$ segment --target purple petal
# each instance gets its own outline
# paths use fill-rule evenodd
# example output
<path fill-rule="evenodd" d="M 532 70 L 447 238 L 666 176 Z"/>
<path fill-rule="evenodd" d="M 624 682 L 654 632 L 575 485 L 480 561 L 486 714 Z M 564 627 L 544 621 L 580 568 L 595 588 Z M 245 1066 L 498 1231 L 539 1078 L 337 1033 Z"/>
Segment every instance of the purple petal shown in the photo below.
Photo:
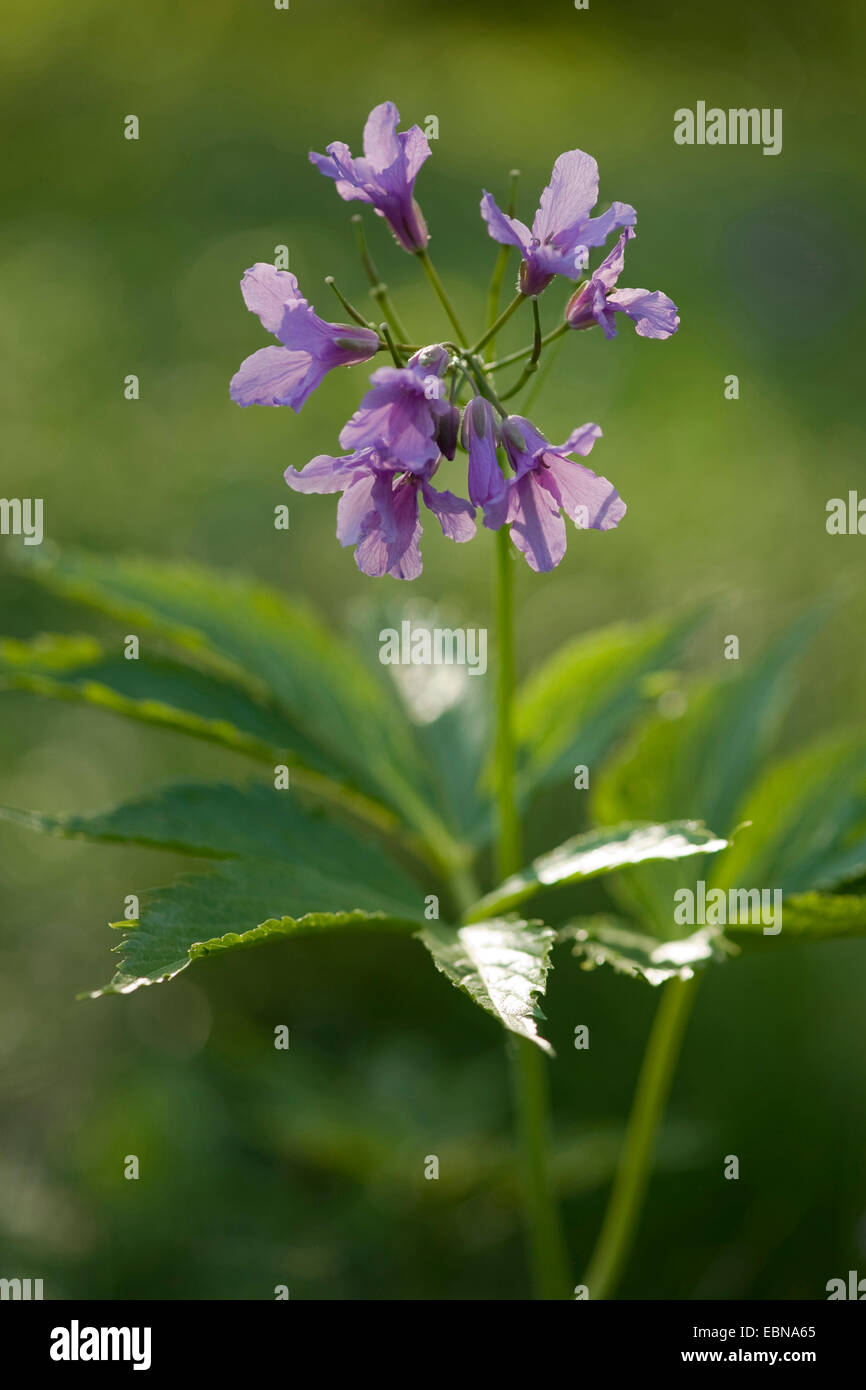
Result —
<path fill-rule="evenodd" d="M 378 523 L 379 517 L 373 495 L 373 491 L 377 478 L 374 472 L 357 478 L 345 491 L 338 504 L 337 515 L 337 536 L 342 546 L 357 545 L 369 530 Z"/>
<path fill-rule="evenodd" d="M 271 346 L 256 352 L 244 360 L 230 384 L 230 398 L 239 405 L 289 406 L 297 412 L 320 383 L 326 370 L 305 352 L 294 352 L 283 347 Z"/>
<path fill-rule="evenodd" d="M 377 172 L 386 169 L 400 157 L 400 148 L 395 131 L 400 119 L 398 110 L 393 102 L 387 101 L 373 108 L 368 117 L 363 133 L 363 145 L 365 157 Z"/>
<path fill-rule="evenodd" d="M 244 273 L 241 283 L 242 294 L 247 308 L 257 314 L 263 326 L 277 336 L 288 304 L 306 305 L 306 301 L 300 293 L 296 277 L 290 272 L 278 270 L 270 263 L 256 263 Z"/>
<path fill-rule="evenodd" d="M 668 296 L 661 292 L 651 292 L 641 289 L 621 289 L 608 296 L 608 307 L 626 314 L 635 321 L 635 331 L 641 336 L 664 340 L 677 331 L 680 321 L 676 306 Z"/>
<path fill-rule="evenodd" d="M 436 515 L 445 536 L 459 543 L 471 540 L 477 532 L 474 520 L 474 508 L 467 500 L 459 497 L 449 491 L 439 491 L 427 482 L 422 482 L 421 489 L 425 504 Z"/>
<path fill-rule="evenodd" d="M 438 447 L 435 441 L 435 424 L 430 401 L 425 397 L 423 379 L 409 369 L 381 368 L 371 375 L 373 387 L 363 398 L 361 406 L 343 428 L 339 437 L 341 446 L 350 449 L 380 444 L 389 455 L 413 470 L 435 460 L 438 454 Z"/>
<path fill-rule="evenodd" d="M 598 165 L 594 158 L 579 149 L 564 152 L 556 161 L 550 182 L 543 192 L 533 224 L 533 235 L 541 242 L 553 240 L 563 249 L 574 241 L 573 230 L 585 221 L 598 200 Z"/>
<path fill-rule="evenodd" d="M 554 453 L 562 455 L 577 453 L 585 457 L 590 453 L 596 440 L 602 437 L 602 430 L 597 424 L 587 423 L 575 429 L 561 446 L 551 446 Z"/>
<path fill-rule="evenodd" d="M 425 161 L 431 154 L 431 149 L 427 138 L 419 126 L 415 125 L 399 137 L 403 146 L 403 154 L 405 161 L 406 175 L 411 189 L 419 171 Z"/>
<path fill-rule="evenodd" d="M 286 348 L 307 352 L 312 356 L 326 359 L 329 367 L 355 364 L 368 360 L 379 350 L 379 334 L 356 325 L 332 324 L 319 318 L 305 300 L 286 305 L 278 335 Z"/>
<path fill-rule="evenodd" d="M 320 455 L 314 458 L 299 472 L 292 467 L 287 468 L 284 475 L 286 483 L 294 490 L 301 493 L 325 494 L 345 489 L 370 466 L 367 460 L 376 456 L 362 453 L 339 457 Z"/>
<path fill-rule="evenodd" d="M 638 218 L 634 208 L 630 205 L 615 201 L 606 212 L 595 218 L 588 219 L 579 227 L 579 240 L 589 247 L 596 247 L 602 245 L 612 231 L 619 227 L 632 227 Z"/>
<path fill-rule="evenodd" d="M 626 512 L 626 507 L 613 485 L 605 478 L 597 475 L 587 467 L 570 460 L 548 456 L 551 460 L 549 474 L 554 479 L 564 509 L 575 525 L 582 529 L 593 529 L 605 531 L 616 527 Z"/>
<path fill-rule="evenodd" d="M 612 249 L 593 273 L 592 280 L 598 282 L 605 290 L 610 291 L 616 284 L 624 266 L 624 256 L 626 244 L 636 236 L 632 227 L 627 227 L 620 236 Z"/>
<path fill-rule="evenodd" d="M 530 249 L 533 235 L 525 224 L 515 218 L 509 217 L 501 211 L 490 193 L 484 191 L 481 201 L 481 214 L 487 225 L 490 236 L 501 243 L 517 246 L 525 253 Z"/>
<path fill-rule="evenodd" d="M 538 485 L 536 472 L 530 472 L 515 483 L 516 504 L 509 510 L 517 512 L 510 529 L 511 540 L 524 555 L 531 568 L 537 572 L 548 572 L 559 564 L 566 552 L 566 528 L 560 513 L 559 502 L 546 488 Z"/>

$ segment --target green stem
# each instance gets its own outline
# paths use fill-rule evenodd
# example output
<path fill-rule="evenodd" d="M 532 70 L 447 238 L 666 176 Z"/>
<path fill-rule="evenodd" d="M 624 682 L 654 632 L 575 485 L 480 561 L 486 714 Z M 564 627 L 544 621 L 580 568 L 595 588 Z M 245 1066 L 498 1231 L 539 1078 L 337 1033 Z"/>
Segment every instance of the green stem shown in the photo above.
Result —
<path fill-rule="evenodd" d="M 678 1055 L 697 985 L 697 976 L 689 980 L 673 979 L 665 985 L 656 1013 L 638 1081 L 619 1164 L 599 1237 L 584 1280 L 592 1300 L 604 1299 L 611 1295 L 631 1249 L 648 1183 L 657 1129 L 667 1100 Z"/>
<path fill-rule="evenodd" d="M 360 325 L 368 329 L 372 327 L 371 323 L 360 314 L 348 300 L 339 288 L 334 277 L 329 275 L 325 277 L 325 284 L 329 286 L 332 290 L 341 304 L 352 319 Z"/>
<path fill-rule="evenodd" d="M 462 346 L 466 346 L 467 340 L 466 336 L 450 300 L 425 248 L 415 254 L 420 262 L 456 333 L 458 342 Z"/>
<path fill-rule="evenodd" d="M 515 794 L 515 752 L 513 718 L 513 699 L 515 672 L 513 620 L 513 568 L 508 529 L 503 526 L 496 533 L 497 563 L 497 620 L 498 654 L 496 699 L 497 707 L 496 781 L 498 826 L 497 849 L 497 872 L 499 882 L 503 881 L 522 867 L 521 834 Z"/>
<path fill-rule="evenodd" d="M 510 1038 L 513 1088 L 522 1162 L 523 1200 L 535 1294 L 536 1299 L 562 1301 L 571 1296 L 568 1256 L 561 1231 L 556 1203 L 551 1188 L 549 1154 L 550 1132 L 550 1106 L 546 1058 L 536 1044 L 523 1037 Z"/>
<path fill-rule="evenodd" d="M 568 1260 L 551 1183 L 549 1150 L 550 1140 L 549 1099 L 545 1057 L 535 1043 L 517 1036 L 508 1039 L 521 1158 L 523 1202 L 536 1298 L 562 1300 L 570 1296 Z M 497 808 L 498 812 L 497 871 L 501 879 L 516 871 L 522 863 L 521 834 L 515 794 L 514 719 L 513 557 L 506 527 L 496 533 L 497 559 L 496 612 L 499 649 L 497 676 Z"/>
<path fill-rule="evenodd" d="M 391 330 L 387 322 L 383 322 L 379 327 L 379 333 L 384 338 L 393 361 L 397 368 L 401 368 L 405 365 L 403 359 L 395 345 Z"/>
<path fill-rule="evenodd" d="M 377 269 L 368 250 L 361 213 L 350 218 L 355 232 L 361 263 L 371 285 L 371 296 L 376 302 L 383 316 L 387 321 L 396 339 L 400 342 L 406 343 L 409 337 L 391 303 L 388 293 L 388 287 L 381 283 Z"/>
<path fill-rule="evenodd" d="M 487 364 L 488 371 L 494 371 L 530 356 L 535 351 L 535 344 L 529 347 L 519 350 L 493 362 Z M 568 329 L 569 325 L 564 322 L 542 337 L 541 342 L 542 348 L 562 336 Z"/>
<path fill-rule="evenodd" d="M 521 391 L 537 370 L 542 348 L 542 339 L 540 317 L 537 299 L 533 299 L 534 327 L 534 342 L 531 356 L 517 381 L 506 393 L 501 396 L 501 401 L 506 401 Z"/>
<path fill-rule="evenodd" d="M 528 298 L 519 292 L 506 308 L 486 331 L 470 351 L 474 354 L 479 353 L 484 346 L 497 335 L 500 330 L 520 305 Z"/>

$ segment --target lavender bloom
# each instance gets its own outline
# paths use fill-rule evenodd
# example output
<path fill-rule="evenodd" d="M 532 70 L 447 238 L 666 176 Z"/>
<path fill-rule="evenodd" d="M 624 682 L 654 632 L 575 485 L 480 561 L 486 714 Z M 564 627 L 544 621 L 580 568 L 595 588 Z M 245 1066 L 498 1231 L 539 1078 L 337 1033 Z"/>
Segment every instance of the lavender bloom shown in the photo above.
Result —
<path fill-rule="evenodd" d="M 478 396 L 469 402 L 464 412 L 462 430 L 462 442 L 468 453 L 468 488 L 470 500 L 475 506 L 486 508 L 502 499 L 506 489 L 506 480 L 500 468 L 497 457 L 497 448 L 499 436 L 495 414 L 491 405 L 485 398 Z"/>
<path fill-rule="evenodd" d="M 271 346 L 258 350 L 245 360 L 230 382 L 230 396 L 240 406 L 256 404 L 270 406 L 288 405 L 297 413 L 331 368 L 368 361 L 379 349 L 379 335 L 362 327 L 327 323 L 318 317 L 299 291 L 296 277 L 267 263 L 257 263 L 245 273 L 240 287 L 247 307 L 258 316 L 263 326 L 281 340 L 282 347 Z"/>
<path fill-rule="evenodd" d="M 661 292 L 651 292 L 641 289 L 614 289 L 623 270 L 625 245 L 636 234 L 628 227 L 620 237 L 615 247 L 587 281 L 572 297 L 566 309 L 566 318 L 571 328 L 580 330 L 600 325 L 608 340 L 616 336 L 615 311 L 624 313 L 634 321 L 636 334 L 650 338 L 666 339 L 676 332 L 680 322 L 676 306 L 670 298 Z"/>
<path fill-rule="evenodd" d="M 373 109 L 366 122 L 363 139 L 364 156 L 354 160 L 346 143 L 333 142 L 327 146 L 327 155 L 310 152 L 309 159 L 324 175 L 335 180 L 338 192 L 344 200 L 359 200 L 372 205 L 377 213 L 388 222 L 399 244 L 411 254 L 427 247 L 428 235 L 425 222 L 414 196 L 414 183 L 420 168 L 431 152 L 426 136 L 417 125 L 398 135 L 396 130 L 400 117 L 394 102 L 385 102 Z"/>
<path fill-rule="evenodd" d="M 604 213 L 594 219 L 588 216 L 598 201 L 598 167 L 594 158 L 576 149 L 564 153 L 556 160 L 550 182 L 542 194 L 531 231 L 524 223 L 503 213 L 486 190 L 481 201 L 481 212 L 492 238 L 502 243 L 518 246 L 522 257 L 519 286 L 523 294 L 534 297 L 540 294 L 557 274 L 576 281 L 588 260 L 588 248 L 603 245 L 611 231 L 621 226 L 633 226 L 637 212 L 629 205 L 617 201 Z"/>
<path fill-rule="evenodd" d="M 458 543 L 468 541 L 475 535 L 474 508 L 464 499 L 432 487 L 430 480 L 438 466 L 438 460 L 414 472 L 401 468 L 372 448 L 365 448 L 340 459 L 322 455 L 313 459 L 300 473 L 289 467 L 285 474 L 286 483 L 296 491 L 322 493 L 343 491 L 337 513 L 337 536 L 343 546 L 355 546 L 355 562 L 364 574 L 379 578 L 386 573 L 400 579 L 414 579 L 423 571 L 419 545 L 422 529 L 419 512 L 419 497 L 437 518 L 445 535 Z"/>
<path fill-rule="evenodd" d="M 563 445 L 553 446 L 525 417 L 511 416 L 502 425 L 502 439 L 516 475 L 508 479 L 504 495 L 486 508 L 484 524 L 492 530 L 509 524 L 511 539 L 535 572 L 548 572 L 561 562 L 566 550 L 566 527 L 561 514 L 563 510 L 580 529 L 607 530 L 617 526 L 627 508 L 610 482 L 567 457 L 574 452 L 586 457 L 602 432 L 596 424 L 586 424 L 573 431 Z"/>
<path fill-rule="evenodd" d="M 453 425 L 453 407 L 445 398 L 445 388 L 442 376 L 448 364 L 449 354 L 445 348 L 435 344 L 416 353 L 405 368 L 383 367 L 373 372 L 370 379 L 372 388 L 363 398 L 360 407 L 344 427 L 339 437 L 341 446 L 349 451 L 375 447 L 382 455 L 413 471 L 418 471 L 437 459 L 440 451 L 438 426 L 441 422 L 446 430 Z"/>

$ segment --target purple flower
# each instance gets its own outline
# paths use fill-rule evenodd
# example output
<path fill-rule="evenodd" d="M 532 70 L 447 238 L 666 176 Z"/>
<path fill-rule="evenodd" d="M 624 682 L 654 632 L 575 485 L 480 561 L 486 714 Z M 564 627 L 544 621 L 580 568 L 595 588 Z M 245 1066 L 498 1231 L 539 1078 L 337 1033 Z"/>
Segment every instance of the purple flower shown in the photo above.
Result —
<path fill-rule="evenodd" d="M 474 508 L 464 499 L 432 487 L 430 480 L 438 466 L 438 460 L 415 472 L 400 468 L 374 449 L 366 448 L 339 459 L 323 455 L 313 459 L 300 473 L 289 467 L 285 474 L 286 483 L 296 491 L 322 493 L 343 491 L 337 513 L 337 536 L 343 546 L 355 546 L 355 561 L 361 571 L 376 578 L 388 573 L 399 579 L 414 579 L 423 571 L 419 545 L 422 529 L 419 513 L 420 499 L 437 518 L 445 535 L 458 543 L 468 541 L 475 535 Z"/>
<path fill-rule="evenodd" d="M 326 155 L 310 152 L 310 161 L 325 175 L 335 180 L 338 192 L 344 200 L 359 200 L 372 205 L 377 213 L 388 222 L 399 244 L 410 253 L 422 251 L 429 241 L 424 219 L 414 197 L 414 183 L 420 168 L 431 152 L 426 136 L 417 124 L 408 131 L 397 134 L 400 113 L 392 102 L 385 102 L 373 109 L 366 122 L 363 139 L 364 156 L 354 160 L 346 143 L 336 141 L 328 145 Z"/>
<path fill-rule="evenodd" d="M 526 296 L 538 296 L 558 273 L 575 281 L 588 261 L 588 248 L 603 245 L 611 231 L 621 226 L 633 226 L 637 212 L 629 205 L 617 202 L 596 219 L 588 216 L 598 201 L 598 165 L 592 157 L 580 150 L 571 150 L 560 155 L 554 166 L 550 183 L 543 192 L 531 231 L 522 222 L 503 213 L 486 190 L 481 201 L 481 212 L 492 238 L 500 242 L 517 246 L 521 252 L 520 289 Z"/>
<path fill-rule="evenodd" d="M 416 352 L 405 368 L 383 367 L 373 372 L 370 378 L 372 388 L 363 398 L 360 407 L 344 427 L 339 437 L 341 446 L 349 451 L 375 447 L 382 455 L 413 471 L 419 471 L 437 459 L 440 452 L 439 424 L 453 428 L 453 408 L 445 396 L 445 388 L 442 376 L 449 362 L 449 352 L 438 344 Z"/>
<path fill-rule="evenodd" d="M 571 328 L 581 330 L 600 324 L 608 340 L 616 336 L 615 311 L 627 314 L 634 322 L 637 335 L 664 340 L 676 332 L 680 321 L 676 306 L 668 296 L 659 291 L 651 292 L 641 289 L 614 289 L 623 270 L 625 245 L 636 234 L 628 227 L 622 234 L 614 248 L 594 272 L 586 284 L 578 289 L 568 303 L 565 316 Z"/>
<path fill-rule="evenodd" d="M 528 419 L 513 415 L 502 424 L 502 439 L 516 475 L 508 479 L 504 495 L 486 508 L 484 524 L 492 530 L 509 524 L 511 539 L 535 572 L 548 572 L 561 562 L 566 550 L 566 528 L 561 512 L 565 512 L 580 529 L 606 530 L 616 527 L 627 509 L 611 483 L 588 468 L 569 459 L 569 454 L 587 455 L 602 432 L 596 424 L 586 424 L 575 430 L 562 446 L 552 446 Z"/>
<path fill-rule="evenodd" d="M 299 291 L 296 277 L 267 263 L 257 263 L 245 273 L 240 287 L 247 307 L 258 316 L 263 326 L 281 340 L 282 347 L 271 346 L 258 350 L 245 360 L 230 382 L 230 396 L 241 407 L 254 404 L 270 406 L 288 405 L 297 412 L 332 368 L 366 361 L 379 350 L 379 335 L 361 327 L 327 323 L 318 317 Z"/>
<path fill-rule="evenodd" d="M 498 463 L 497 452 L 499 437 L 496 417 L 492 407 L 485 398 L 478 396 L 468 403 L 464 412 L 462 428 L 462 443 L 468 454 L 468 488 L 470 500 L 475 506 L 486 508 L 502 499 L 506 488 L 506 480 Z"/>

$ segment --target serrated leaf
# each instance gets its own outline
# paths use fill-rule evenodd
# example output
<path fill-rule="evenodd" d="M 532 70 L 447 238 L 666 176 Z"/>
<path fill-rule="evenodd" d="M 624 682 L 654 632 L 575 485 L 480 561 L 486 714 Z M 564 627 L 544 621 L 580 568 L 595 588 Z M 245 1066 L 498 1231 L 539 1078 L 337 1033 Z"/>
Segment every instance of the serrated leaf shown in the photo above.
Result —
<path fill-rule="evenodd" d="M 455 985 L 508 1030 L 534 1042 L 550 1055 L 553 1051 L 549 1043 L 537 1034 L 537 1020 L 545 1018 L 536 1001 L 545 993 L 547 977 L 551 968 L 550 953 L 556 938 L 555 932 L 542 924 L 514 919 L 498 919 L 454 929 L 437 923 L 428 923 L 417 935 L 431 954 L 436 965 Z"/>
<path fill-rule="evenodd" d="M 170 658 L 144 655 L 129 661 L 112 655 L 96 639 L 42 634 L 31 642 L 0 640 L 0 689 L 19 689 L 47 697 L 97 706 L 106 711 L 169 728 L 227 746 L 261 760 L 300 763 L 323 775 L 341 778 L 340 766 L 307 743 L 285 715 L 232 681 Z"/>
<path fill-rule="evenodd" d="M 403 902 L 417 901 L 422 889 L 367 835 L 363 840 L 325 818 L 321 813 L 301 806 L 291 792 L 255 782 L 244 786 L 214 783 L 185 783 L 167 787 L 102 813 L 54 817 L 0 807 L 0 816 L 33 830 L 66 838 L 119 843 L 134 843 L 193 855 L 219 858 L 247 856 L 289 862 L 344 877 L 357 887 L 362 901 L 365 887 L 376 888 Z"/>
<path fill-rule="evenodd" d="M 520 764 L 518 778 L 521 796 L 547 783 L 570 778 L 576 762 L 594 767 L 647 703 L 647 678 L 669 666 L 693 632 L 703 614 L 690 614 L 684 618 L 639 624 L 619 624 L 573 639 L 558 650 L 517 692 L 515 707 L 515 728 Z"/>
<path fill-rule="evenodd" d="M 555 849 L 539 857 L 528 867 L 510 878 L 470 908 L 464 919 L 469 922 L 479 921 L 508 910 L 539 891 L 586 880 L 649 861 L 676 860 L 697 854 L 716 853 L 728 844 L 699 822 L 671 822 L 667 824 L 631 824 L 591 831 L 574 837 Z"/>
<path fill-rule="evenodd" d="M 579 919 L 563 928 L 559 935 L 560 940 L 574 942 L 573 954 L 581 960 L 584 969 L 593 969 L 601 965 L 608 965 L 616 971 L 645 981 L 655 987 L 675 977 L 690 979 L 695 970 L 713 962 L 722 961 L 737 953 L 737 949 L 718 928 L 703 927 L 688 937 L 664 941 L 637 931 L 621 920 L 605 916 Z"/>
<path fill-rule="evenodd" d="M 276 937 L 340 927 L 416 928 L 423 917 L 423 899 L 420 893 L 412 900 L 341 877 L 337 863 L 327 873 L 304 864 L 277 863 L 271 860 L 246 858 L 226 861 L 213 873 L 181 877 L 171 884 L 141 894 L 139 921 L 113 923 L 126 932 L 118 950 L 123 959 L 111 984 L 92 994 L 129 993 L 141 986 L 173 978 L 194 959 L 239 946 L 248 946 Z"/>
<path fill-rule="evenodd" d="M 406 814 L 417 828 L 435 840 L 438 828 L 414 788 L 418 781 L 417 755 L 395 700 L 389 704 L 354 652 L 319 623 L 305 608 L 261 584 L 190 565 L 71 553 L 58 554 L 47 549 L 44 554 L 19 556 L 34 576 L 64 596 L 92 605 L 145 631 L 152 630 L 180 651 L 193 654 L 200 665 L 237 683 L 280 708 L 303 738 L 341 766 L 362 787 Z"/>

